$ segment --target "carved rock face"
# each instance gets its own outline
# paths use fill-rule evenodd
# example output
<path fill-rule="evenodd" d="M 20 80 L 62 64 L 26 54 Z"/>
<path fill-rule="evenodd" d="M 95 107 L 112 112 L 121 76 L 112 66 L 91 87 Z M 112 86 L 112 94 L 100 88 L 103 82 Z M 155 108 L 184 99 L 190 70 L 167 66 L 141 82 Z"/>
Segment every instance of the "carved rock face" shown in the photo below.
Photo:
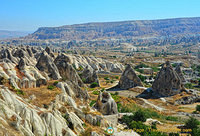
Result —
<path fill-rule="evenodd" d="M 185 82 L 185 79 L 181 69 L 180 65 L 178 65 L 175 70 L 176 72 L 179 76 L 182 82 Z"/>
<path fill-rule="evenodd" d="M 116 102 L 114 100 L 111 96 L 110 93 L 106 92 L 100 92 L 99 96 L 98 97 L 97 102 L 94 107 L 103 114 L 105 115 L 109 115 L 116 114 L 118 113 L 117 106 Z"/>
<path fill-rule="evenodd" d="M 177 94 L 183 89 L 182 84 L 182 82 L 178 74 L 174 71 L 172 66 L 171 66 L 169 62 L 165 62 L 167 63 L 163 64 L 162 68 L 159 73 L 158 73 L 156 78 L 152 86 L 153 91 L 157 93 L 162 96 L 169 96 Z"/>
<path fill-rule="evenodd" d="M 97 72 L 91 68 L 90 68 L 87 66 L 82 73 L 81 76 L 82 79 L 85 79 L 84 83 L 85 82 L 86 83 L 90 83 L 95 82 L 99 84 L 98 75 L 97 77 Z"/>
<path fill-rule="evenodd" d="M 120 79 L 119 83 L 119 87 L 122 89 L 127 89 L 132 88 L 138 86 L 143 86 L 141 81 L 139 77 L 138 77 L 133 69 L 130 65 L 127 65 L 127 66 Z"/>
<path fill-rule="evenodd" d="M 53 60 L 44 50 L 40 56 L 40 57 L 36 65 L 36 66 L 40 71 L 45 72 L 49 75 L 48 76 L 55 80 L 57 80 L 61 78 L 61 77 L 57 68 L 53 61 Z"/>

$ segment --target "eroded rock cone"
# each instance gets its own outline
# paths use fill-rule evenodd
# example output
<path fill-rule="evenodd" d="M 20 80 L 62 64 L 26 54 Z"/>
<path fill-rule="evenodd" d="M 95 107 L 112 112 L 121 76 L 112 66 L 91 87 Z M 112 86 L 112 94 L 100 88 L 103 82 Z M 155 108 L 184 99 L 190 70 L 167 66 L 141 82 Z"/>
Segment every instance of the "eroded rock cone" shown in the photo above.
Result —
<path fill-rule="evenodd" d="M 181 69 L 180 65 L 178 65 L 175 70 L 176 72 L 179 76 L 182 82 L 185 82 L 185 79 Z"/>
<path fill-rule="evenodd" d="M 53 53 L 50 48 L 50 47 L 47 46 L 45 49 L 45 50 L 49 55 L 50 56 L 54 58 L 55 57 Z"/>
<path fill-rule="evenodd" d="M 119 87 L 122 89 L 127 89 L 132 88 L 138 86 L 143 86 L 141 81 L 140 79 L 136 74 L 132 67 L 128 64 L 120 79 L 119 83 Z"/>
<path fill-rule="evenodd" d="M 57 68 L 53 61 L 53 60 L 44 50 L 41 54 L 39 59 L 36 65 L 36 66 L 40 71 L 45 72 L 49 75 L 48 76 L 55 80 L 57 80 L 61 78 L 61 77 Z"/>
<path fill-rule="evenodd" d="M 61 76 L 62 76 L 63 80 L 67 80 L 68 82 L 68 83 L 72 89 L 75 93 L 77 97 L 81 97 L 86 99 L 90 97 L 89 96 L 86 90 L 85 90 L 81 88 L 85 88 L 85 86 L 83 82 L 76 71 L 71 64 L 69 64 L 68 56 L 67 56 L 63 54 L 59 55 L 58 55 L 54 62 L 55 62 L 56 65 L 58 69 Z"/>
<path fill-rule="evenodd" d="M 118 112 L 117 105 L 113 98 L 111 97 L 110 93 L 106 92 L 100 92 L 100 93 L 98 97 L 97 101 L 94 107 L 100 112 L 105 115 L 110 115 L 119 113 Z"/>
<path fill-rule="evenodd" d="M 91 68 L 90 68 L 87 66 L 84 70 L 82 74 L 81 73 L 81 78 L 84 79 L 85 84 L 86 83 L 90 83 L 94 82 L 98 83 L 99 86 L 99 82 L 98 77 L 96 71 Z"/>
<path fill-rule="evenodd" d="M 22 58 L 21 58 L 18 64 L 18 68 L 21 70 L 23 70 L 25 68 L 26 64 L 25 60 Z"/>
<path fill-rule="evenodd" d="M 10 50 L 8 49 L 4 49 L 0 51 L 0 59 L 5 59 L 6 58 L 13 62 L 14 64 L 16 62 L 16 58 L 13 57 Z"/>
<path fill-rule="evenodd" d="M 165 64 L 163 64 L 162 68 L 159 73 L 158 73 L 154 82 L 153 83 L 152 88 L 155 93 L 157 93 L 162 96 L 169 96 L 177 94 L 183 89 L 181 80 L 177 73 L 174 71 L 172 66 L 171 66 L 170 62 L 167 61 Z"/>

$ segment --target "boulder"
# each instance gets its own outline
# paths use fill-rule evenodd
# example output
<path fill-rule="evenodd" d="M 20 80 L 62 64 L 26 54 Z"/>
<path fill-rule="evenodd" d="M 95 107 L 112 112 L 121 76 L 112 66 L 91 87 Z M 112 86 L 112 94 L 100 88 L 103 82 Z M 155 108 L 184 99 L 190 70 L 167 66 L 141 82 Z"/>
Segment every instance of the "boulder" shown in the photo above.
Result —
<path fill-rule="evenodd" d="M 110 115 L 119 113 L 118 112 L 117 105 L 113 98 L 111 97 L 110 93 L 106 92 L 100 92 L 100 93 L 97 100 L 96 104 L 94 106 L 98 111 L 105 115 Z"/>
<path fill-rule="evenodd" d="M 139 77 L 137 76 L 135 72 L 131 66 L 131 65 L 128 64 L 121 77 L 119 83 L 119 87 L 122 89 L 128 89 L 138 86 L 143 86 L 141 81 Z"/>
<path fill-rule="evenodd" d="M 180 93 L 181 90 L 183 90 L 182 83 L 181 79 L 180 78 L 177 73 L 173 70 L 173 68 L 168 60 L 166 63 L 164 63 L 160 71 L 157 75 L 155 80 L 152 85 L 152 88 L 155 94 L 157 94 L 161 96 L 169 96 L 174 95 Z"/>
<path fill-rule="evenodd" d="M 90 83 L 95 82 L 99 84 L 98 76 L 97 75 L 96 71 L 91 68 L 90 68 L 87 66 L 84 70 L 81 75 L 81 78 L 85 80 L 84 82 L 86 83 Z"/>
<path fill-rule="evenodd" d="M 61 77 L 57 68 L 53 61 L 53 60 L 44 50 L 41 54 L 39 59 L 36 65 L 36 66 L 40 71 L 45 72 L 47 73 L 49 77 L 55 80 L 57 80 L 61 78 Z"/>

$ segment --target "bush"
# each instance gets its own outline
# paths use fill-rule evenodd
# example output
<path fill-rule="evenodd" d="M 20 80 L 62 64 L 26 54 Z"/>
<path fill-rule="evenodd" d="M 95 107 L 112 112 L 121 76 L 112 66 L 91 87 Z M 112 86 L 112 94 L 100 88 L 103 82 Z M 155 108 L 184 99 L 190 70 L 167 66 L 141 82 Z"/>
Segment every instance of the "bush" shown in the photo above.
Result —
<path fill-rule="evenodd" d="M 115 76 L 115 79 L 119 79 L 119 76 Z"/>
<path fill-rule="evenodd" d="M 92 94 L 97 95 L 99 95 L 99 91 L 93 91 Z"/>
<path fill-rule="evenodd" d="M 56 81 L 52 84 L 55 86 L 60 82 Z"/>
<path fill-rule="evenodd" d="M 96 102 L 96 100 L 92 100 L 89 105 L 92 107 Z"/>
<path fill-rule="evenodd" d="M 48 88 L 46 89 L 52 90 L 56 87 L 52 85 L 50 85 L 46 87 Z"/>
<path fill-rule="evenodd" d="M 135 69 L 144 68 L 148 68 L 149 66 L 145 64 L 141 63 L 139 65 L 135 66 Z"/>
<path fill-rule="evenodd" d="M 15 89 L 17 95 L 24 95 L 25 94 L 24 91 L 23 91 L 19 89 Z"/>
<path fill-rule="evenodd" d="M 131 123 L 129 123 L 129 127 L 130 129 L 134 129 L 134 128 L 139 130 L 139 129 L 143 130 L 141 129 L 145 130 L 149 127 L 145 125 L 140 121 L 136 122 L 138 121 L 131 121 Z"/>
<path fill-rule="evenodd" d="M 192 89 L 193 87 L 191 83 L 187 83 L 183 86 L 185 86 L 185 88 Z"/>
<path fill-rule="evenodd" d="M 104 92 L 105 90 L 105 88 L 103 88 L 99 91 Z"/>
<path fill-rule="evenodd" d="M 141 110 L 139 110 L 136 112 L 135 113 L 133 117 L 133 120 L 138 121 L 140 121 L 145 122 L 147 118 L 146 117 L 145 113 Z"/>
<path fill-rule="evenodd" d="M 109 77 L 104 77 L 105 80 L 109 80 Z"/>
<path fill-rule="evenodd" d="M 90 88 L 94 88 L 98 86 L 98 83 L 97 82 L 93 82 L 92 84 L 91 82 Z"/>
<path fill-rule="evenodd" d="M 86 83 L 86 79 L 84 78 L 82 78 L 82 80 L 85 84 Z"/>
<path fill-rule="evenodd" d="M 146 77 L 142 75 L 138 75 L 138 76 L 141 80 L 143 83 L 145 81 Z"/>
<path fill-rule="evenodd" d="M 193 129 L 191 134 L 193 135 L 191 136 L 200 136 L 200 128 L 196 129 Z"/>
<path fill-rule="evenodd" d="M 46 110 L 47 109 L 50 107 L 46 104 L 43 104 L 43 106 Z"/>
<path fill-rule="evenodd" d="M 199 122 L 196 118 L 190 117 L 190 119 L 188 119 L 185 123 L 185 127 L 189 129 L 194 129 L 198 128 Z"/>
<path fill-rule="evenodd" d="M 169 136 L 179 136 L 179 133 L 169 133 Z"/>
<path fill-rule="evenodd" d="M 177 118 L 178 117 L 168 116 L 164 119 L 172 121 L 177 121 L 179 119 Z"/>
<path fill-rule="evenodd" d="M 197 105 L 196 107 L 196 111 L 199 111 L 200 113 L 200 105 Z"/>

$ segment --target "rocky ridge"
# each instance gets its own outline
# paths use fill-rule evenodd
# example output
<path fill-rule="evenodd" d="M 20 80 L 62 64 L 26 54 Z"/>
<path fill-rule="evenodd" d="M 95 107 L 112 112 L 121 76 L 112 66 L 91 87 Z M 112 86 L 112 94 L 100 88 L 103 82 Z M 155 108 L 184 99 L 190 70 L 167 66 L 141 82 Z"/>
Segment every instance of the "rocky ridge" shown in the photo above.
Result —
<path fill-rule="evenodd" d="M 71 56 L 73 55 L 60 54 L 55 57 L 53 53 L 49 48 L 43 49 L 39 47 L 26 47 L 22 46 L 20 47 L 1 47 L 0 52 L 1 52 L 0 59 L 0 78 L 1 82 L 0 91 L 0 104 L 1 108 L 0 113 L 0 122 L 4 122 L 4 126 L 0 126 L 0 127 L 12 126 L 13 131 L 18 130 L 19 135 L 36 136 L 52 135 L 59 136 L 73 136 L 78 135 L 85 131 L 84 125 L 85 121 L 93 126 L 106 127 L 111 123 L 100 113 L 96 114 L 97 110 L 89 107 L 89 96 L 87 92 L 86 87 L 79 76 L 77 70 L 80 66 L 84 68 L 90 68 L 94 71 L 101 71 L 102 69 L 106 71 L 111 71 L 116 68 L 122 70 L 124 65 L 118 64 L 93 57 Z M 35 99 L 34 95 L 30 96 L 30 100 L 25 99 L 18 94 L 24 92 L 20 89 L 38 88 L 37 87 L 45 86 L 52 80 L 56 81 L 56 87 L 62 92 L 56 95 L 55 100 L 50 103 L 46 108 L 38 107 L 35 105 L 29 103 L 29 101 Z M 106 113 L 106 115 L 117 114 L 116 104 L 113 99 L 107 106 L 111 107 Z M 4 133 L 7 134 L 11 134 L 10 130 Z"/>

